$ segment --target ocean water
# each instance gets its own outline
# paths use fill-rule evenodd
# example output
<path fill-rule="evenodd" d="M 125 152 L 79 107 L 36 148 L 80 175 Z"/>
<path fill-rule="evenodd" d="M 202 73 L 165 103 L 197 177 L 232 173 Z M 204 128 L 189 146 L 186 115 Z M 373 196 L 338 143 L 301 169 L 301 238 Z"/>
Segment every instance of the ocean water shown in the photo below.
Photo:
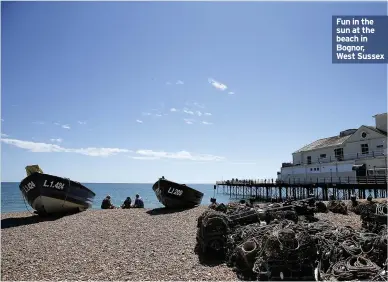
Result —
<path fill-rule="evenodd" d="M 145 204 L 145 208 L 156 208 L 164 206 L 159 203 L 152 189 L 153 184 L 149 183 L 82 183 L 96 194 L 92 208 L 95 209 L 100 209 L 101 201 L 109 194 L 111 197 L 112 203 L 116 206 L 120 206 L 128 196 L 134 200 L 136 194 L 139 194 L 143 199 Z M 12 212 L 32 210 L 28 203 L 24 201 L 20 190 L 19 189 L 19 182 L 1 182 L 1 212 Z M 214 196 L 214 191 L 213 184 L 186 184 L 189 186 L 204 193 L 201 205 L 210 205 L 210 198 Z M 239 200 L 242 196 L 233 195 L 231 199 L 229 195 L 221 193 L 223 188 L 220 186 L 218 190 L 220 193 L 215 193 L 216 198 L 218 203 L 227 203 L 233 201 Z M 322 193 L 320 188 L 314 192 L 321 197 Z M 333 193 L 333 189 L 328 189 L 329 195 Z M 282 197 L 285 198 L 285 188 L 282 192 Z M 372 191 L 367 191 L 367 196 L 371 194 L 373 196 Z M 357 196 L 358 194 L 358 189 L 354 189 Z M 271 192 L 275 193 L 275 188 L 273 188 Z M 380 193 L 379 191 L 379 197 L 382 197 Z"/>
<path fill-rule="evenodd" d="M 112 203 L 116 206 L 121 205 L 128 195 L 133 201 L 137 193 L 144 199 L 145 208 L 157 208 L 162 206 L 157 199 L 150 183 L 146 184 L 130 183 L 82 183 L 87 187 L 93 191 L 96 195 L 92 207 L 94 209 L 100 209 L 101 201 L 109 194 L 111 197 Z M 32 210 L 28 203 L 23 200 L 22 194 L 19 188 L 19 182 L 1 182 L 1 212 L 12 212 Z M 214 189 L 212 184 L 186 184 L 189 186 L 204 193 L 201 205 L 210 205 L 210 199 L 214 194 Z M 232 200 L 236 201 L 236 198 L 230 199 L 228 195 L 216 194 L 217 202 L 227 203 Z"/>

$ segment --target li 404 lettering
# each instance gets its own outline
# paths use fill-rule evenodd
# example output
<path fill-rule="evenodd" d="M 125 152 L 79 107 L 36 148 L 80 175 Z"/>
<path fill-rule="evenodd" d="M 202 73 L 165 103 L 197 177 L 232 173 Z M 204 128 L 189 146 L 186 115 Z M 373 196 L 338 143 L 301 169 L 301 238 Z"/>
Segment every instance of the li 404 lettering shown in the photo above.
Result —
<path fill-rule="evenodd" d="M 65 186 L 65 184 L 61 182 L 50 181 L 50 182 L 46 180 L 45 179 L 43 186 L 44 187 L 54 188 L 59 190 L 63 190 Z"/>

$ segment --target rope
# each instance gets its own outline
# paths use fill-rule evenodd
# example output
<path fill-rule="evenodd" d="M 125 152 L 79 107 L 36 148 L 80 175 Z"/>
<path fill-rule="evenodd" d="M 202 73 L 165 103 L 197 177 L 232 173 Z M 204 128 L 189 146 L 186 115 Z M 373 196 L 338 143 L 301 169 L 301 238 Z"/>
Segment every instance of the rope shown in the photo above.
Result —
<path fill-rule="evenodd" d="M 63 208 L 67 199 L 70 189 L 70 183 L 71 185 L 70 178 L 64 178 L 68 180 L 69 184 L 69 186 L 66 193 L 66 196 L 63 202 L 62 207 Z"/>
<path fill-rule="evenodd" d="M 42 190 L 42 185 L 39 185 L 39 189 L 40 197 L 39 195 L 41 202 L 41 203 L 44 213 L 48 214 L 47 213 L 47 212 L 43 204 L 42 197 L 42 193 L 41 188 Z"/>
<path fill-rule="evenodd" d="M 361 250 L 364 254 L 368 254 L 374 250 L 375 241 L 377 240 L 379 236 L 377 234 L 371 233 L 360 233 L 360 239 L 361 243 L 360 248 L 361 246 Z M 364 245 L 368 246 L 368 245 L 372 247 L 368 250 L 370 251 L 365 251 L 363 248 Z"/>
<path fill-rule="evenodd" d="M 358 255 L 362 252 L 362 251 L 359 245 L 358 244 L 354 244 L 354 242 L 350 240 L 345 240 L 347 241 L 342 242 L 341 246 L 348 254 L 353 256 Z"/>
<path fill-rule="evenodd" d="M 357 277 L 373 277 L 380 269 L 377 265 L 370 260 L 364 257 L 358 256 L 354 256 L 347 259 L 346 264 L 348 271 L 355 272 L 357 273 Z"/>
<path fill-rule="evenodd" d="M 30 211 L 28 208 L 27 203 L 26 205 L 26 200 L 24 194 L 23 195 L 22 191 L 20 191 L 22 195 L 23 201 L 28 212 L 31 212 L 29 213 L 34 214 L 34 212 Z"/>

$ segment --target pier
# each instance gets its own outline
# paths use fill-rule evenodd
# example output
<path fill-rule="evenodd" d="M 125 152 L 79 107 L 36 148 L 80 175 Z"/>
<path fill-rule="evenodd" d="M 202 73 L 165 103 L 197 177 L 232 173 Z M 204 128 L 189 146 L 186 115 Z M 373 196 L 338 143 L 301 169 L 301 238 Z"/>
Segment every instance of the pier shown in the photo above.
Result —
<path fill-rule="evenodd" d="M 301 199 L 306 198 L 313 194 L 316 199 L 327 201 L 331 195 L 336 199 L 341 200 L 349 200 L 352 194 L 357 195 L 359 199 L 366 199 L 369 195 L 373 198 L 387 198 L 387 176 L 377 176 L 367 177 L 349 177 L 343 178 L 339 177 L 319 178 L 301 179 L 299 178 L 291 179 L 287 182 L 272 179 L 252 180 L 241 180 L 235 179 L 223 181 L 217 181 L 215 187 L 218 193 L 228 194 L 232 198 L 254 198 L 259 201 L 268 201 L 275 200 L 279 202 L 284 200 L 289 197 L 296 199 Z"/>

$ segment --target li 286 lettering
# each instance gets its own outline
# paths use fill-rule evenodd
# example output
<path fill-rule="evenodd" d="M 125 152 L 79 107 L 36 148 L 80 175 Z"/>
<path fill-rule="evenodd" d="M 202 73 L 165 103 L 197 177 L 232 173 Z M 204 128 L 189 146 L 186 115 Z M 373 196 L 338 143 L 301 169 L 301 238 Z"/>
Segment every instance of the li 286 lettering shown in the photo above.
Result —
<path fill-rule="evenodd" d="M 168 193 L 171 194 L 178 196 L 180 196 L 184 193 L 183 192 L 182 190 L 170 187 L 168 190 Z"/>

